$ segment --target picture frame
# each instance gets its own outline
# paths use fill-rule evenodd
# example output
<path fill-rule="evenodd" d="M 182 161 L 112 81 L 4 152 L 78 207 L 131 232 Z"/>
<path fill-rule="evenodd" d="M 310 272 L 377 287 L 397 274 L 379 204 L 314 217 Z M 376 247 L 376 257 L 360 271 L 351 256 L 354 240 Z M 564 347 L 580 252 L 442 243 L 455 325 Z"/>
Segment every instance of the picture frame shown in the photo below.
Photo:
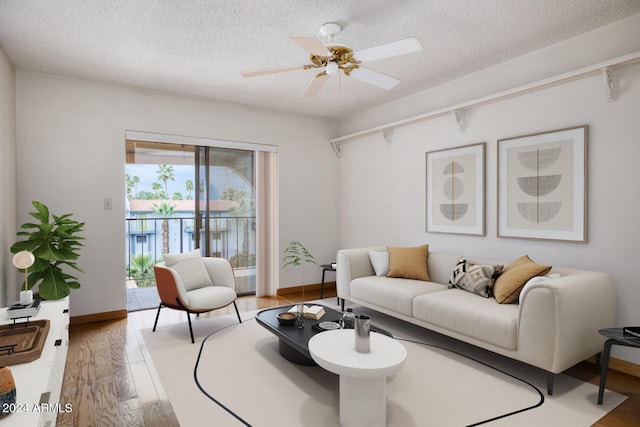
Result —
<path fill-rule="evenodd" d="M 485 142 L 426 152 L 425 156 L 426 164 L 426 232 L 448 233 L 485 236 Z"/>
<path fill-rule="evenodd" d="M 588 125 L 579 126 L 498 140 L 498 237 L 536 239 L 587 243 L 587 151 Z"/>

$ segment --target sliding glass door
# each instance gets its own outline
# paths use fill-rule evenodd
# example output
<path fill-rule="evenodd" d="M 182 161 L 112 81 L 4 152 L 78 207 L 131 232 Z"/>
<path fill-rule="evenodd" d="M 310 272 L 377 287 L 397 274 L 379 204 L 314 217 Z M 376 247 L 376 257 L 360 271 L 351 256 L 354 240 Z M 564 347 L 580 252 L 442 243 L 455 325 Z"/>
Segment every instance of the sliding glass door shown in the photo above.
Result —
<path fill-rule="evenodd" d="M 154 288 L 153 265 L 161 261 L 163 253 L 180 253 L 199 248 L 204 255 L 227 258 L 232 264 L 236 275 L 237 292 L 242 295 L 256 293 L 256 155 L 254 151 L 185 144 L 127 140 L 125 169 L 127 189 L 126 235 L 126 259 L 128 306 L 129 311 L 157 307 L 157 293 Z"/>
<path fill-rule="evenodd" d="M 256 281 L 256 204 L 255 155 L 253 151 L 203 146 L 196 149 L 196 178 L 197 186 L 196 197 L 197 215 L 196 226 L 197 230 L 196 243 L 206 255 L 226 258 L 232 263 L 236 276 L 236 290 L 238 294 L 254 294 Z"/>

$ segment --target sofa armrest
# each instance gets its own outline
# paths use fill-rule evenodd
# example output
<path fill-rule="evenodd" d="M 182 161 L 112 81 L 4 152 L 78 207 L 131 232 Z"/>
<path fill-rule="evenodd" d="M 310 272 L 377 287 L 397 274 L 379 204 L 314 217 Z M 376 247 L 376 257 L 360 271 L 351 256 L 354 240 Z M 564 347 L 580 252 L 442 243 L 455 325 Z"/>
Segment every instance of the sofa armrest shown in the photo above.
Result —
<path fill-rule="evenodd" d="M 337 297 L 345 299 L 350 299 L 350 284 L 352 280 L 361 277 L 374 276 L 375 272 L 368 256 L 368 250 L 374 250 L 379 251 L 386 250 L 386 247 L 370 247 L 368 248 L 344 249 L 337 251 L 336 283 L 337 291 Z"/>
<path fill-rule="evenodd" d="M 615 288 L 608 274 L 597 272 L 580 271 L 572 274 L 532 284 L 523 289 L 520 302 L 518 349 L 527 352 L 533 360 L 528 361 L 536 366 L 551 366 L 550 372 L 558 373 L 601 351 L 604 339 L 598 332 L 601 329 L 615 326 L 617 321 Z"/>

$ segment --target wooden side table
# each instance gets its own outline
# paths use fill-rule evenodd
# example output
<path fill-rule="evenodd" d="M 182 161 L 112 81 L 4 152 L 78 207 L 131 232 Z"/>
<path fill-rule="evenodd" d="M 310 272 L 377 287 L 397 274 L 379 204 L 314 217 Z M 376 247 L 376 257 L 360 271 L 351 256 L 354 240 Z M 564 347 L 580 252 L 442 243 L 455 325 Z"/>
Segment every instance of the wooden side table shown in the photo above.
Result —
<path fill-rule="evenodd" d="M 599 333 L 608 338 L 604 345 L 602 360 L 600 383 L 597 403 L 602 404 L 606 381 L 611 347 L 613 345 L 621 345 L 623 346 L 640 348 L 640 339 L 632 336 L 624 335 L 623 328 L 619 327 L 620 328 L 609 328 L 600 330 Z"/>

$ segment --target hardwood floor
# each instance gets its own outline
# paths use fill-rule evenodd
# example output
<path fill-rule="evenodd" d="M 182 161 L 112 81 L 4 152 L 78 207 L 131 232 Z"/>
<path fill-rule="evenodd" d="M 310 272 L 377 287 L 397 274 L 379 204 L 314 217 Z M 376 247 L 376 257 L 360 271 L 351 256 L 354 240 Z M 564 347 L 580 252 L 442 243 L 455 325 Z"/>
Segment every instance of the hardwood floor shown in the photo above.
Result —
<path fill-rule="evenodd" d="M 150 357 L 140 333 L 141 329 L 152 327 L 155 319 L 156 309 L 130 313 L 127 319 L 70 326 L 70 340 L 60 403 L 73 403 L 73 412 L 58 414 L 57 426 L 127 426 L 180 426 L 152 365 L 148 363 Z M 607 388 L 629 396 L 626 401 L 596 423 L 597 427 L 639 426 L 640 416 L 640 378 L 616 371 L 610 370 L 607 380 Z M 299 302 L 300 293 L 281 296 L 260 298 L 254 297 L 240 297 L 237 302 L 240 311 L 248 311 Z M 565 372 L 572 376 L 597 385 L 599 381 L 599 373 L 594 364 L 585 361 Z M 185 313 L 164 308 L 158 324 L 167 324 L 186 321 Z M 215 316 L 236 313 L 231 306 L 202 316 Z M 305 291 L 305 300 L 319 298 L 319 292 Z M 335 289 L 325 292 L 325 297 L 335 296 Z M 188 340 L 188 333 L 185 329 L 185 336 Z"/>

